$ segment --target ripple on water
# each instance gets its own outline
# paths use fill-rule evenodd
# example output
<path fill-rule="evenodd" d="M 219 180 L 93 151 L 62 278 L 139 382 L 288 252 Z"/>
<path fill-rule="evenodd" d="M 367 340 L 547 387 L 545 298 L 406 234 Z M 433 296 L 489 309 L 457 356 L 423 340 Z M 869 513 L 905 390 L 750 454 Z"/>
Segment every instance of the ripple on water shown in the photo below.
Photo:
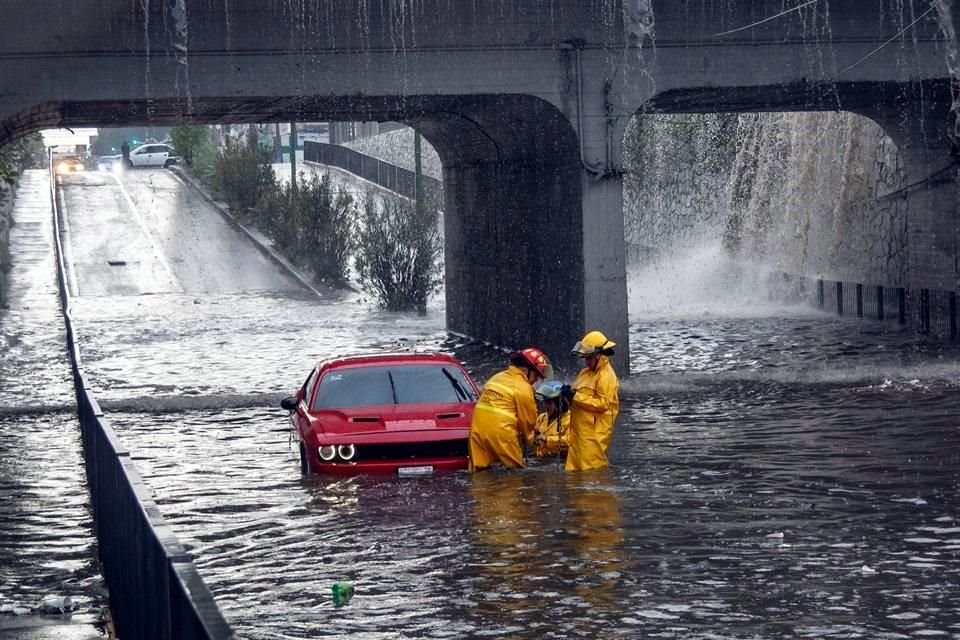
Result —
<path fill-rule="evenodd" d="M 902 336 L 866 332 L 859 336 L 821 317 L 637 322 L 630 331 L 636 377 L 623 383 L 622 413 L 610 452 L 614 468 L 602 474 L 564 474 L 549 460 L 517 473 L 456 474 L 415 480 L 302 478 L 277 397 L 299 387 L 313 361 L 342 349 L 442 348 L 457 353 L 482 380 L 503 355 L 450 338 L 439 315 L 382 314 L 355 300 L 332 306 L 299 297 L 257 293 L 214 297 L 197 303 L 185 296 L 142 296 L 111 307 L 85 300 L 78 311 L 90 376 L 168 520 L 189 548 L 227 616 L 245 638 L 303 638 L 327 635 L 370 637 L 572 637 L 590 635 L 702 638 L 831 637 L 888 638 L 931 634 L 956 624 L 960 573 L 955 536 L 928 528 L 951 528 L 958 506 L 956 352 L 913 345 Z M 348 606 L 334 606 L 329 587 L 338 579 L 353 582 L 357 593 Z M 887 616 L 920 612 L 917 620 Z"/>
<path fill-rule="evenodd" d="M 0 493 L 4 498 L 0 503 L 0 520 L 4 525 L 0 532 L 0 605 L 9 604 L 32 608 L 48 595 L 70 596 L 82 610 L 97 613 L 107 603 L 96 557 L 96 541 L 92 526 L 89 497 L 85 478 L 76 417 L 70 413 L 23 416 L 0 416 Z"/>

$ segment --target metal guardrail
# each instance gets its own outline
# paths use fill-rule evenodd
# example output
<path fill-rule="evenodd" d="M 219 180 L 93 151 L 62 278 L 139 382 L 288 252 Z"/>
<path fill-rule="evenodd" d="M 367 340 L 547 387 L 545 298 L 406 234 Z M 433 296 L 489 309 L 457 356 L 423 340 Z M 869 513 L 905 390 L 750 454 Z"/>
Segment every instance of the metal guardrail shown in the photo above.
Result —
<path fill-rule="evenodd" d="M 342 169 L 405 197 L 413 199 L 415 195 L 416 177 L 414 172 L 343 146 L 311 141 L 304 141 L 304 160 Z M 439 203 L 443 187 L 442 181 L 423 175 L 424 187 L 429 199 L 435 197 Z"/>
<path fill-rule="evenodd" d="M 954 340 L 959 337 L 960 311 L 957 291 L 921 288 L 913 290 L 903 287 L 895 287 L 829 280 L 816 280 L 816 303 L 819 309 L 834 311 L 839 315 L 848 315 L 879 320 L 896 320 L 897 324 L 914 326 L 919 333 Z"/>
<path fill-rule="evenodd" d="M 123 445 L 104 417 L 86 381 L 72 323 L 59 223 L 59 205 L 55 173 L 51 170 L 50 179 L 59 290 L 73 372 L 88 482 L 92 501 L 100 558 L 109 593 L 113 620 L 119 637 L 125 640 L 230 640 L 235 637 L 187 552 L 164 520 L 157 505 Z"/>

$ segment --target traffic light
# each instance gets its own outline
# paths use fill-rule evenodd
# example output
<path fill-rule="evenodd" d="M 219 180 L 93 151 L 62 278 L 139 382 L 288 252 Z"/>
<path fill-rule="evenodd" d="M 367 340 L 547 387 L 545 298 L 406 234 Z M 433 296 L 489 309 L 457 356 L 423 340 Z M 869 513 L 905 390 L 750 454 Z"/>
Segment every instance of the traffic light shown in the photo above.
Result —
<path fill-rule="evenodd" d="M 137 140 L 136 139 L 132 139 L 132 144 L 135 145 L 137 144 Z"/>

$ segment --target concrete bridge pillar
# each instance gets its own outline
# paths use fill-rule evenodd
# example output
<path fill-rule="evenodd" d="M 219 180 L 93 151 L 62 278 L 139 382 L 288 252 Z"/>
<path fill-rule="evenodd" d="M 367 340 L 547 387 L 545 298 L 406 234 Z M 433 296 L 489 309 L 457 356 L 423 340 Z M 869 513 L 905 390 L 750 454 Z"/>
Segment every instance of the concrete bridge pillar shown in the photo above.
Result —
<path fill-rule="evenodd" d="M 455 109 L 408 119 L 436 148 L 444 165 L 447 316 L 448 328 L 506 347 L 541 346 L 555 363 L 570 368 L 577 366 L 569 351 L 587 328 L 603 330 L 621 345 L 617 360 L 623 370 L 628 364 L 628 353 L 621 180 L 616 177 L 598 180 L 582 168 L 576 132 L 567 117 L 547 101 L 523 95 L 459 97 Z"/>
<path fill-rule="evenodd" d="M 960 193 L 958 186 L 960 168 L 955 131 L 955 119 L 948 96 L 930 89 L 927 95 L 912 102 L 907 114 L 901 105 L 895 113 L 880 111 L 866 114 L 878 121 L 897 144 L 904 163 L 907 186 L 892 197 L 903 198 L 907 203 L 908 260 L 907 287 L 916 290 L 925 288 L 956 291 L 960 285 Z"/>

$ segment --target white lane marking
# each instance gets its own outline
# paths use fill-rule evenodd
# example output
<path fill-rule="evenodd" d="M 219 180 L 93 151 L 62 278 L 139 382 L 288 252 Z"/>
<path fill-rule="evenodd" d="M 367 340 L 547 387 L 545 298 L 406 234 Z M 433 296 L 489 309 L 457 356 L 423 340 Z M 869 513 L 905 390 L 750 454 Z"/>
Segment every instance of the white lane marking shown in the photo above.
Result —
<path fill-rule="evenodd" d="M 56 188 L 55 192 L 59 200 L 60 206 L 60 210 L 62 213 L 61 228 L 65 237 L 60 239 L 66 271 L 68 289 L 73 297 L 79 297 L 79 291 L 72 251 L 72 236 L 69 221 L 69 214 L 65 194 L 60 188 Z M 56 176 L 53 180 L 57 180 Z"/>
<path fill-rule="evenodd" d="M 135 219 L 154 250 L 154 255 L 168 275 L 173 286 L 176 289 L 182 294 L 185 290 L 174 275 L 159 246 L 153 236 L 150 232 L 136 205 L 122 183 L 117 175 L 111 173 L 111 177 L 115 180 L 126 200 Z"/>

